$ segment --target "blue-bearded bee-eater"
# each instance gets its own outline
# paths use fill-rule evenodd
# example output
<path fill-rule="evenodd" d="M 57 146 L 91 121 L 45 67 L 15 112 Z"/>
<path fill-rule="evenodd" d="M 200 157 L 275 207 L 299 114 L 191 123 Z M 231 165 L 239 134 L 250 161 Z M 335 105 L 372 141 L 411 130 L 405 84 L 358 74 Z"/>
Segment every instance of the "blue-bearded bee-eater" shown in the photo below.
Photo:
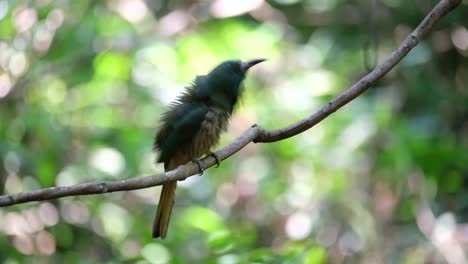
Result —
<path fill-rule="evenodd" d="M 220 135 L 227 127 L 229 119 L 239 98 L 243 91 L 242 83 L 249 68 L 265 60 L 263 59 L 256 59 L 248 61 L 232 60 L 226 61 L 217 66 L 208 75 L 197 76 L 192 86 L 190 87 L 172 103 L 168 111 L 161 116 L 161 124 L 156 134 L 153 148 L 160 153 L 157 162 L 163 162 L 165 171 L 170 171 L 181 165 L 193 161 L 197 163 L 202 173 L 204 169 L 196 159 L 208 154 L 212 154 L 210 150 L 218 142 Z M 175 195 L 177 180 L 163 184 L 156 216 L 153 223 L 153 238 L 166 237 Z M 219 159 L 215 156 L 218 163 Z"/>

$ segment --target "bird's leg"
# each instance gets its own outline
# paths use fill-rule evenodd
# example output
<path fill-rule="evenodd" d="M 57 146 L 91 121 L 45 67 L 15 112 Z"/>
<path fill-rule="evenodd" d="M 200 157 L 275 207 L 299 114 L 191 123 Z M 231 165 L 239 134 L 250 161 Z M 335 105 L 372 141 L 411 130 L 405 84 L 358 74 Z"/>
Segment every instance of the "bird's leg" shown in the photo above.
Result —
<path fill-rule="evenodd" d="M 192 159 L 192 162 L 196 163 L 200 171 L 199 174 L 199 176 L 203 175 L 205 169 L 199 160 L 195 159 Z"/>
<path fill-rule="evenodd" d="M 212 152 L 207 156 L 212 156 L 216 161 L 216 167 L 217 169 L 220 165 L 220 159 L 217 154 L 216 154 Z"/>
<path fill-rule="evenodd" d="M 200 176 L 204 174 L 205 169 L 200 161 L 201 160 L 193 159 L 192 158 L 192 162 L 196 163 L 199 168 L 200 172 L 199 174 Z M 216 168 L 218 168 L 219 167 L 221 162 L 220 159 L 216 153 L 210 152 L 211 153 L 207 156 L 211 156 L 215 159 L 216 163 Z"/>

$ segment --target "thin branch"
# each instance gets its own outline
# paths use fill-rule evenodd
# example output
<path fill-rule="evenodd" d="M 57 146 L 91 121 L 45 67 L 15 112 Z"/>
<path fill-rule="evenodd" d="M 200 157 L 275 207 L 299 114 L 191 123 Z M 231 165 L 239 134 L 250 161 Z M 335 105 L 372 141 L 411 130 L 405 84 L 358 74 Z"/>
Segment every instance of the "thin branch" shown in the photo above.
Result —
<path fill-rule="evenodd" d="M 460 4 L 462 0 L 441 0 L 436 6 L 425 18 L 421 23 L 384 62 L 350 88 L 331 101 L 315 113 L 304 119 L 296 123 L 284 128 L 276 130 L 266 130 L 259 126 L 255 125 L 250 128 L 234 141 L 230 144 L 216 153 L 221 160 L 225 160 L 251 142 L 257 143 L 261 142 L 265 143 L 279 141 L 296 135 L 309 129 L 363 93 L 372 85 L 381 78 L 401 61 L 420 41 L 430 31 L 434 24 Z M 190 163 L 179 167 L 174 170 L 159 174 L 150 176 L 133 178 L 124 180 L 100 182 L 93 182 L 64 187 L 56 187 L 41 189 L 29 192 L 0 196 L 0 206 L 7 206 L 34 201 L 48 200 L 68 196 L 99 194 L 120 191 L 141 189 L 161 185 L 167 182 L 175 180 L 183 180 L 197 173 L 199 168 L 196 164 Z M 216 162 L 214 158 L 210 156 L 200 160 L 205 168 L 213 166 Z"/>

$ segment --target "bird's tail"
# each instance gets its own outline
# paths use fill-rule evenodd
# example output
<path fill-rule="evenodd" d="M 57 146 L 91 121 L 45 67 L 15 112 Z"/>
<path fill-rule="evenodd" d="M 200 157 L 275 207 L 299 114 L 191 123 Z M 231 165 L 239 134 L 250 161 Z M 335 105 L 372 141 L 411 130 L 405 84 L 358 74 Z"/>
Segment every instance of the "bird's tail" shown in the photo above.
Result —
<path fill-rule="evenodd" d="M 153 231 L 152 235 L 154 239 L 155 238 L 161 237 L 163 240 L 166 236 L 169 222 L 174 201 L 175 196 L 175 192 L 177 185 L 177 181 L 173 181 L 163 185 L 158 207 L 157 213 L 153 223 Z"/>
<path fill-rule="evenodd" d="M 174 201 L 175 196 L 175 192 L 177 185 L 177 181 L 173 181 L 167 183 L 163 185 L 161 193 L 157 211 L 153 224 L 153 231 L 152 235 L 154 239 L 160 237 L 163 239 L 166 237 L 172 209 Z M 182 162 L 170 161 L 165 167 L 165 171 L 169 171 L 175 168 L 180 165 L 185 164 Z"/>

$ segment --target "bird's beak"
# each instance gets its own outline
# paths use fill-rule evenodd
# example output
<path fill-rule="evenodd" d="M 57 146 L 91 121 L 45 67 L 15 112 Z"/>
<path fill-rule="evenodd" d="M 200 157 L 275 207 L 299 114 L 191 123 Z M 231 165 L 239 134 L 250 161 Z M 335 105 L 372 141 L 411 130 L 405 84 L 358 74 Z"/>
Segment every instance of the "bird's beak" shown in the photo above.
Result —
<path fill-rule="evenodd" d="M 247 61 L 242 63 L 242 67 L 241 65 L 243 71 L 246 72 L 247 72 L 247 70 L 253 66 L 266 60 L 267 59 L 252 59 L 254 60 Z"/>

